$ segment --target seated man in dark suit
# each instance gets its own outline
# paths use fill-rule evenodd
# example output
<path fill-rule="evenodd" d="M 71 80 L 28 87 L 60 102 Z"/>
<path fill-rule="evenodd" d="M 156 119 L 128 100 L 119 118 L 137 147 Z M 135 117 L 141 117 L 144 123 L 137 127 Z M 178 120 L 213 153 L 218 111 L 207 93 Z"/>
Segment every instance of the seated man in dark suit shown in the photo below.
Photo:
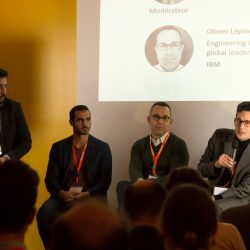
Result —
<path fill-rule="evenodd" d="M 213 186 L 222 186 L 228 189 L 225 192 L 215 195 L 216 203 L 219 213 L 231 207 L 243 205 L 249 203 L 250 199 L 250 144 L 249 146 L 250 138 L 250 102 L 242 102 L 237 107 L 236 115 L 234 122 L 235 129 L 217 129 L 209 140 L 208 145 L 198 164 L 198 169 L 204 177 L 207 177 Z"/>
<path fill-rule="evenodd" d="M 72 108 L 69 114 L 70 116 L 70 124 L 73 128 L 73 135 L 53 144 L 50 152 L 48 166 L 45 180 L 46 186 L 51 196 L 42 206 L 39 210 L 37 218 L 39 232 L 45 247 L 49 247 L 50 235 L 50 230 L 51 224 L 58 215 L 60 213 L 72 206 L 77 202 L 85 199 L 90 196 L 97 196 L 106 199 L 107 191 L 111 183 L 112 165 L 112 158 L 110 149 L 108 144 L 88 134 L 91 127 L 91 114 L 87 106 L 79 105 Z"/>
<path fill-rule="evenodd" d="M 181 166 L 187 165 L 189 160 L 189 153 L 185 141 L 170 131 L 173 121 L 171 117 L 171 108 L 166 102 L 157 102 L 152 105 L 147 119 L 151 130 L 151 134 L 135 142 L 132 147 L 129 168 L 129 174 L 131 181 L 122 181 L 118 183 L 117 190 L 118 208 L 123 208 L 125 189 L 133 182 L 141 182 L 149 179 L 161 184 L 163 187 L 165 184 L 166 178 L 170 171 Z"/>
<path fill-rule="evenodd" d="M 8 80 L 7 82 L 8 73 L 5 69 L 0 69 L 0 165 L 7 160 L 12 159 L 19 159 L 25 155 L 29 151 L 31 147 L 31 138 L 29 130 L 20 103 L 10 99 L 6 97 Z"/>

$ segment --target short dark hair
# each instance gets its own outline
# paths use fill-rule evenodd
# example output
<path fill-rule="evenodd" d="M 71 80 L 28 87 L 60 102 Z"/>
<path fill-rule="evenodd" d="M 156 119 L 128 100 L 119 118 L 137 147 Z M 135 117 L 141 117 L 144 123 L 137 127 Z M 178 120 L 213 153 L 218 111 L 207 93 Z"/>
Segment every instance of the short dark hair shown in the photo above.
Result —
<path fill-rule="evenodd" d="M 9 160 L 0 165 L 0 198 L 1 202 L 0 209 L 0 233 L 11 233 L 20 232 L 25 226 L 31 222 L 31 216 L 34 212 L 35 204 L 37 196 L 37 191 L 39 180 L 38 173 L 23 162 L 16 160 Z"/>
<path fill-rule="evenodd" d="M 72 121 L 74 120 L 75 112 L 76 111 L 89 111 L 89 108 L 87 106 L 83 105 L 77 105 L 75 106 L 70 110 L 69 115 L 70 120 Z"/>
<path fill-rule="evenodd" d="M 244 101 L 246 102 L 240 102 L 242 103 L 238 104 L 236 114 L 242 111 L 250 111 L 250 102 L 248 101 Z"/>
<path fill-rule="evenodd" d="M 183 184 L 195 184 L 201 187 L 202 187 L 212 194 L 213 193 L 213 189 L 206 180 L 203 179 L 201 175 L 198 171 L 187 166 L 182 166 L 184 167 L 179 167 L 171 171 L 168 176 L 166 182 L 165 187 L 167 191 L 168 192 L 178 185 Z"/>
<path fill-rule="evenodd" d="M 59 215 L 52 225 L 52 231 L 51 250 L 81 250 L 85 249 L 98 250 L 123 250 L 127 249 L 128 239 L 128 234 L 116 213 L 112 212 L 104 203 L 94 199 L 88 199 L 80 202 L 65 212 Z"/>
<path fill-rule="evenodd" d="M 141 216 L 142 215 L 156 216 L 159 214 L 162 207 L 163 203 L 164 202 L 166 193 L 163 187 L 159 184 L 155 182 L 148 181 L 146 182 L 138 183 L 134 183 L 130 186 L 129 186 L 125 192 L 125 196 L 124 205 L 125 210 L 128 215 L 132 220 L 137 218 Z"/>
<path fill-rule="evenodd" d="M 7 70 L 0 68 L 0 78 L 7 77 L 8 77 L 8 73 Z"/>
<path fill-rule="evenodd" d="M 172 189 L 167 196 L 163 211 L 162 223 L 164 234 L 170 236 L 176 248 L 189 249 L 208 249 L 210 242 L 210 238 L 216 234 L 218 224 L 216 208 L 214 203 L 211 198 L 210 194 L 205 189 L 193 184 L 182 184 Z"/>
<path fill-rule="evenodd" d="M 149 114 L 151 114 L 152 109 L 156 106 L 167 107 L 169 108 L 171 114 L 171 109 L 169 105 L 170 104 L 165 103 L 167 102 L 159 101 L 161 102 L 156 102 L 151 106 Z"/>

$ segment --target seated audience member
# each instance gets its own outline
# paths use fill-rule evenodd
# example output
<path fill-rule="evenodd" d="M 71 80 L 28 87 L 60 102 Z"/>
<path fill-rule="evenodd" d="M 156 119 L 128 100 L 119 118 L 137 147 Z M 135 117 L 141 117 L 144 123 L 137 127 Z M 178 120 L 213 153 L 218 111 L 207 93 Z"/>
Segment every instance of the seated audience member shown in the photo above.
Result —
<path fill-rule="evenodd" d="M 156 228 L 152 226 L 145 225 L 143 226 L 138 226 L 132 229 L 129 236 L 129 250 L 165 250 L 164 243 L 164 238 L 161 232 Z"/>
<path fill-rule="evenodd" d="M 250 204 L 245 205 L 231 208 L 225 211 L 221 214 L 221 221 L 229 223 L 231 223 L 235 226 L 236 226 L 240 233 L 242 237 L 246 247 L 246 249 L 250 249 Z"/>
<path fill-rule="evenodd" d="M 155 249 L 159 250 L 164 249 L 164 239 L 162 233 L 160 232 L 161 228 L 161 218 L 160 214 L 165 197 L 165 191 L 163 187 L 159 184 L 155 182 L 149 181 L 142 182 L 137 182 L 128 187 L 125 193 L 124 209 L 130 220 L 132 228 L 129 235 L 129 248 L 132 250 L 155 250 Z"/>
<path fill-rule="evenodd" d="M 77 204 L 58 217 L 53 226 L 51 242 L 51 250 L 123 250 L 127 250 L 127 244 L 128 240 L 127 233 L 122 224 L 118 216 L 114 213 L 102 202 L 96 200 L 90 199 Z"/>
<path fill-rule="evenodd" d="M 36 213 L 35 204 L 37 196 L 37 190 L 39 179 L 37 172 L 29 167 L 28 165 L 20 161 L 14 160 L 10 160 L 3 163 L 0 167 L 0 199 L 1 203 L 0 208 L 0 250 L 25 250 L 26 248 L 24 242 L 26 232 L 29 226 L 32 222 Z"/>
<path fill-rule="evenodd" d="M 213 244 L 215 235 L 217 230 L 217 217 L 216 208 L 209 193 L 205 189 L 193 184 L 182 184 L 172 189 L 167 195 L 166 201 L 164 205 L 162 223 L 163 230 L 166 241 L 166 249 L 170 250 L 175 249 L 195 250 L 202 249 L 210 249 Z"/>
<path fill-rule="evenodd" d="M 200 186 L 204 188 L 208 191 L 212 192 L 213 191 L 208 182 L 204 180 L 199 172 L 187 166 L 182 167 L 178 168 L 177 168 L 172 171 L 169 175 L 166 182 L 165 187 L 167 191 L 169 191 L 176 186 L 182 184 L 195 184 Z"/>
<path fill-rule="evenodd" d="M 250 138 L 250 102 L 241 102 L 237 107 L 236 116 L 234 120 L 234 125 L 235 129 L 217 129 L 209 140 L 207 147 L 199 162 L 198 167 L 199 170 L 204 177 L 208 178 L 211 183 L 215 186 L 222 186 L 227 188 L 227 191 L 220 194 L 214 195 L 219 214 L 229 208 L 247 204 L 250 200 L 250 144 L 249 146 Z"/>
<path fill-rule="evenodd" d="M 159 184 L 154 182 L 148 181 L 144 182 L 133 183 L 131 186 L 129 186 L 125 193 L 125 197 L 124 206 L 125 211 L 131 221 L 133 227 L 144 225 L 150 225 L 160 229 L 160 214 L 165 197 L 165 191 L 163 187 Z"/>
<path fill-rule="evenodd" d="M 200 187 L 206 189 L 212 196 L 212 190 L 208 182 L 203 179 L 202 178 L 199 172 L 191 168 L 185 167 L 181 167 L 183 168 L 178 168 L 172 171 L 169 175 L 166 183 L 166 187 L 167 193 L 171 191 L 174 187 L 183 184 L 194 184 Z M 244 250 L 245 248 L 242 238 L 239 232 L 235 226 L 229 223 L 218 223 L 218 229 L 215 236 L 215 245 L 210 249 L 218 250 L 222 249 L 235 250 L 240 249 Z"/>
<path fill-rule="evenodd" d="M 149 180 L 159 183 L 164 186 L 165 184 L 166 178 L 170 171 L 180 166 L 187 165 L 189 160 L 189 153 L 185 141 L 171 132 L 171 128 L 173 121 L 170 106 L 164 102 L 156 102 L 151 107 L 147 118 L 151 133 L 145 137 L 135 142 L 132 147 L 129 168 L 130 181 L 122 181 L 118 183 L 116 191 L 117 191 L 118 209 L 122 209 L 124 206 L 124 194 L 128 186 L 135 182 L 141 182 Z"/>
<path fill-rule="evenodd" d="M 93 136 L 89 133 L 91 126 L 91 113 L 87 106 L 83 105 L 77 105 L 72 108 L 69 113 L 69 122 L 72 127 L 73 133 L 72 135 L 53 144 L 50 152 L 49 159 L 45 181 L 46 186 L 51 196 L 41 207 L 38 211 L 37 221 L 39 232 L 45 248 L 49 248 L 51 225 L 58 215 L 63 212 L 76 203 L 89 197 L 101 197 L 107 201 L 107 191 L 111 183 L 112 167 L 112 157 L 109 145 Z"/>

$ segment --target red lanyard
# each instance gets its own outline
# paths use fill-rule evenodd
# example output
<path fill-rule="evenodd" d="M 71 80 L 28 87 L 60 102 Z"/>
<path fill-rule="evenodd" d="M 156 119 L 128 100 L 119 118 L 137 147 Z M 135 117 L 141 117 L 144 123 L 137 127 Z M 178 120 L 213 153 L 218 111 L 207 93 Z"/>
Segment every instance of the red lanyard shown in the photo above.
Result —
<path fill-rule="evenodd" d="M 153 159 L 153 163 L 152 172 L 153 176 L 157 176 L 156 173 L 156 168 L 158 160 L 162 152 L 163 148 L 165 145 L 170 135 L 170 132 L 168 132 L 158 152 L 156 156 L 155 154 L 151 144 L 151 140 L 150 139 L 150 144 L 151 154 Z"/>
<path fill-rule="evenodd" d="M 84 145 L 81 155 L 79 162 L 77 161 L 77 157 L 75 148 L 73 142 L 72 143 L 72 153 L 75 167 L 76 167 L 78 174 L 77 178 L 76 179 L 77 184 L 79 181 L 79 174 L 81 169 L 83 165 L 83 162 L 87 146 L 88 140 L 87 140 Z"/>

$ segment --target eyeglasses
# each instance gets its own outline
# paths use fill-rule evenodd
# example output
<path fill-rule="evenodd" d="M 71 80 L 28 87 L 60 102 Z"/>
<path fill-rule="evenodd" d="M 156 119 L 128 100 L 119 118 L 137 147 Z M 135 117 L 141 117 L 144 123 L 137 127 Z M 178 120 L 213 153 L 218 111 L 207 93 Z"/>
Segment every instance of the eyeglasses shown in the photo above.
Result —
<path fill-rule="evenodd" d="M 171 44 L 163 43 L 161 43 L 157 44 L 157 49 L 158 47 L 159 51 L 164 51 L 168 49 L 169 48 L 171 50 L 179 50 L 181 48 L 182 44 L 181 42 L 172 42 Z"/>
<path fill-rule="evenodd" d="M 239 118 L 235 118 L 234 121 L 237 126 L 240 126 L 242 124 L 246 127 L 250 127 L 250 120 L 244 120 L 244 121 Z"/>
<path fill-rule="evenodd" d="M 161 118 L 163 122 L 168 122 L 171 118 L 170 117 L 166 115 L 162 116 L 160 116 L 156 114 L 155 114 L 151 116 L 153 120 L 159 122 Z"/>

